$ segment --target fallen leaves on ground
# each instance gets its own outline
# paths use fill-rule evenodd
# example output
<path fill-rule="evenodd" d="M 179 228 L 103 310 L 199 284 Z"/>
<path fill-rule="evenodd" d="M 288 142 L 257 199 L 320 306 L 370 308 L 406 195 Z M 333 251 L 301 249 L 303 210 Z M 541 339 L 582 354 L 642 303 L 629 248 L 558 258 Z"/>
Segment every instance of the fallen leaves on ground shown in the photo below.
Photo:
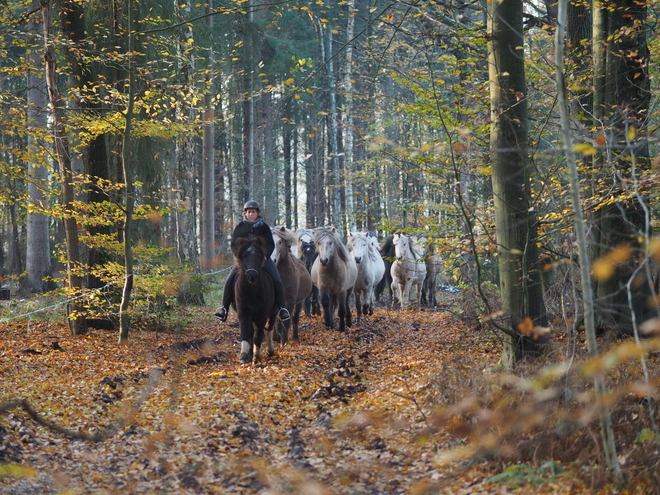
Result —
<path fill-rule="evenodd" d="M 531 484 L 525 473 L 512 475 L 517 483 L 491 477 L 502 470 L 488 458 L 440 465 L 438 457 L 464 445 L 465 439 L 446 430 L 429 427 L 434 407 L 459 402 L 471 380 L 491 374 L 500 354 L 499 343 L 464 326 L 441 310 L 395 311 L 380 308 L 344 334 L 324 327 L 321 318 L 302 318 L 301 340 L 276 349 L 278 354 L 256 365 L 239 366 L 238 327 L 213 320 L 209 311 L 198 310 L 197 325 L 175 334 L 133 330 L 129 346 L 119 346 L 115 332 L 94 330 L 74 338 L 60 322 L 33 322 L 2 327 L 0 344 L 1 402 L 24 399 L 45 419 L 62 427 L 88 435 L 111 432 L 107 439 L 97 442 L 75 440 L 36 424 L 19 406 L 0 416 L 0 437 L 4 446 L 0 454 L 0 493 L 135 494 L 191 493 L 198 494 L 329 494 L 524 493 L 532 485 L 537 493 L 580 493 L 584 487 L 555 471 Z M 446 380 L 444 388 L 433 385 Z"/>

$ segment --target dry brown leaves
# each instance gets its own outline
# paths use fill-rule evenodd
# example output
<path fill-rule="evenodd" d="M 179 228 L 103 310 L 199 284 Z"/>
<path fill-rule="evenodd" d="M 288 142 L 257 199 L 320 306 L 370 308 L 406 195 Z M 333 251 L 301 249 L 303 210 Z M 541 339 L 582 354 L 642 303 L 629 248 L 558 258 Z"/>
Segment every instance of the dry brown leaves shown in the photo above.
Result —
<path fill-rule="evenodd" d="M 23 398 L 48 420 L 65 428 L 87 434 L 118 430 L 102 442 L 74 440 L 36 424 L 20 406 L 0 416 L 0 465 L 0 493 L 146 494 L 177 493 L 343 494 L 508 493 L 530 489 L 486 482 L 501 467 L 487 458 L 470 462 L 437 463 L 440 455 L 465 444 L 459 432 L 433 427 L 433 409 L 459 402 L 464 396 L 482 387 L 500 357 L 498 344 L 439 311 L 390 311 L 381 308 L 344 334 L 324 328 L 320 318 L 302 318 L 301 339 L 277 350 L 277 355 L 258 365 L 239 366 L 238 329 L 230 324 L 221 324 L 211 318 L 208 309 L 197 314 L 198 324 L 177 335 L 134 330 L 129 346 L 118 346 L 116 333 L 95 330 L 84 336 L 72 338 L 64 324 L 34 322 L 0 328 L 0 403 Z M 533 488 L 538 493 L 578 493 L 581 486 L 555 477 Z"/>

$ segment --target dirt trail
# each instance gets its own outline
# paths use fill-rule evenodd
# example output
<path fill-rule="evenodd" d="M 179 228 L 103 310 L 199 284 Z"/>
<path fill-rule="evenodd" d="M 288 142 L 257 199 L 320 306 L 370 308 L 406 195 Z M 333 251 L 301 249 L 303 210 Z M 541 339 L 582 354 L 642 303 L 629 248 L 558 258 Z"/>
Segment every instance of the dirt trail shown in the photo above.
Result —
<path fill-rule="evenodd" d="M 130 347 L 117 347 L 115 332 L 95 331 L 84 337 L 72 338 L 64 325 L 51 324 L 5 327 L 0 345 L 0 390 L 3 401 L 24 397 L 48 419 L 67 428 L 92 433 L 125 421 L 129 422 L 107 441 L 93 443 L 69 439 L 36 425 L 18 408 L 0 418 L 0 432 L 5 444 L 0 460 L 24 466 L 8 477 L 0 478 L 0 493 L 70 493 L 89 494 L 196 493 L 371 493 L 451 493 L 470 492 L 489 474 L 476 464 L 467 471 L 435 467 L 436 454 L 459 443 L 448 435 L 427 429 L 432 406 L 458 398 L 438 395 L 447 386 L 436 387 L 438 373 L 445 371 L 447 379 L 460 381 L 449 368 L 457 356 L 467 356 L 471 373 L 484 373 L 497 362 L 498 351 L 440 311 L 390 312 L 379 307 L 374 315 L 344 334 L 324 328 L 320 318 L 302 318 L 301 340 L 279 349 L 277 355 L 258 365 L 238 365 L 238 329 L 230 323 L 221 324 L 200 313 L 194 317 L 201 323 L 176 335 L 144 331 L 134 332 Z M 138 410 L 130 409 L 142 395 L 144 400 Z"/>

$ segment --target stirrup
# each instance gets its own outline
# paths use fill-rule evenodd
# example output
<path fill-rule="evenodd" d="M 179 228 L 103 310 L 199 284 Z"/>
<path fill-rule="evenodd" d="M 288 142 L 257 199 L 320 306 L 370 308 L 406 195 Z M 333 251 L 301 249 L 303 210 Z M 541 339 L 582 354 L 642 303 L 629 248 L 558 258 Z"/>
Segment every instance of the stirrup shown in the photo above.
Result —
<path fill-rule="evenodd" d="M 278 314 L 279 317 L 282 322 L 286 321 L 290 319 L 290 314 L 286 307 L 281 307 Z"/>
<path fill-rule="evenodd" d="M 224 322 L 226 321 L 228 316 L 228 312 L 226 308 L 223 306 L 219 307 L 214 314 L 215 317 Z"/>

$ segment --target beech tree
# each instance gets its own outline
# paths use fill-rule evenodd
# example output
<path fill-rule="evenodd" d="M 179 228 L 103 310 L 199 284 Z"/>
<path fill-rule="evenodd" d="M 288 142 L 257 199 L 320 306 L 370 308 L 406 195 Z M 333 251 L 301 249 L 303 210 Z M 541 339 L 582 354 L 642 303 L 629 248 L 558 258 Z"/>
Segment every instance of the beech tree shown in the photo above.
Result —
<path fill-rule="evenodd" d="M 490 146 L 497 243 L 499 256 L 499 273 L 503 315 L 498 326 L 506 333 L 505 346 L 502 359 L 505 365 L 510 367 L 526 354 L 539 352 L 539 344 L 534 339 L 534 327 L 547 327 L 538 261 L 536 220 L 530 197 L 530 168 L 528 164 L 527 105 L 527 92 L 523 51 L 523 3 L 519 0 L 495 0 L 489 4 L 488 19 L 491 119 Z"/>

